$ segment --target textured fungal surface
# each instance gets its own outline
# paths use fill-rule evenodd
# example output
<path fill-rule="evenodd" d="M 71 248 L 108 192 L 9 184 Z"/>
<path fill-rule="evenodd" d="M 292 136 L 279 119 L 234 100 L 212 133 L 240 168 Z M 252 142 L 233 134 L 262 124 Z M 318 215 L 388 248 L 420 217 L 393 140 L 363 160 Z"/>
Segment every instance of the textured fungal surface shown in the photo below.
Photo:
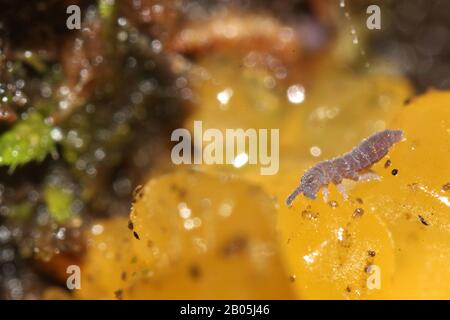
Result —
<path fill-rule="evenodd" d="M 276 218 L 275 204 L 260 187 L 235 179 L 224 178 L 218 175 L 189 171 L 179 171 L 149 181 L 137 194 L 128 226 L 125 219 L 106 223 L 104 234 L 90 236 L 92 240 L 85 270 L 85 285 L 79 293 L 80 298 L 114 298 L 114 292 L 121 291 L 124 298 L 176 299 L 188 296 L 194 299 L 214 298 L 219 299 L 238 298 L 249 299 L 280 298 L 293 298 L 292 287 L 288 281 L 288 275 L 284 270 L 275 230 Z M 105 243 L 105 248 L 99 248 L 100 243 Z M 106 274 L 101 271 L 105 268 L 109 269 Z M 116 232 L 122 236 L 115 237 Z M 128 275 L 124 280 L 122 274 Z"/>

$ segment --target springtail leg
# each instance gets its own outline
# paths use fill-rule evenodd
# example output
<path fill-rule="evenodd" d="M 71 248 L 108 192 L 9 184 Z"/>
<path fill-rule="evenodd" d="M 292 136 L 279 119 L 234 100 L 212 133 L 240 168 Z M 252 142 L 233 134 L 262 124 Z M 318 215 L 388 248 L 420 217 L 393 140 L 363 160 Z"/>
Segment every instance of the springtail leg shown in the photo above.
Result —
<path fill-rule="evenodd" d="M 294 200 L 302 191 L 301 186 L 299 186 L 290 194 L 286 200 L 286 204 L 289 206 L 291 206 L 291 205 Z"/>

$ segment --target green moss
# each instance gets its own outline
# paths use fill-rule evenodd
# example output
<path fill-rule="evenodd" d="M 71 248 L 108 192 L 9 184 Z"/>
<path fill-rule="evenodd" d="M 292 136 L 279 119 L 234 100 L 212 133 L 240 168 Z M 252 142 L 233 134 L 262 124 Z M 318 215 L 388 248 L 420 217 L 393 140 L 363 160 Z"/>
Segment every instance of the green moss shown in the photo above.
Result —
<path fill-rule="evenodd" d="M 54 142 L 51 137 L 51 127 L 46 124 L 42 116 L 37 113 L 30 113 L 26 119 L 20 121 L 11 129 L 0 136 L 0 165 L 5 166 L 9 166 L 13 171 L 17 166 L 25 164 L 31 161 L 42 161 L 48 153 L 54 150 Z"/>
<path fill-rule="evenodd" d="M 109 20 L 112 16 L 114 12 L 114 5 L 115 1 L 113 0 L 99 0 L 98 6 L 100 14 L 101 17 L 106 20 Z"/>
<path fill-rule="evenodd" d="M 71 208 L 73 203 L 74 199 L 73 195 L 71 191 L 60 187 L 59 186 L 47 185 L 44 191 L 44 198 L 49 212 L 52 217 L 57 223 L 62 223 L 72 216 L 73 212 Z"/>
<path fill-rule="evenodd" d="M 23 55 L 23 61 L 25 62 L 33 68 L 33 69 L 42 74 L 43 73 L 47 70 L 47 68 L 44 62 L 39 56 L 38 54 L 34 53 L 33 53 L 29 55 Z"/>
<path fill-rule="evenodd" d="M 30 216 L 33 208 L 32 204 L 28 202 L 24 202 L 11 206 L 10 209 L 10 213 L 9 218 L 14 221 L 18 222 L 22 222 L 27 220 Z"/>

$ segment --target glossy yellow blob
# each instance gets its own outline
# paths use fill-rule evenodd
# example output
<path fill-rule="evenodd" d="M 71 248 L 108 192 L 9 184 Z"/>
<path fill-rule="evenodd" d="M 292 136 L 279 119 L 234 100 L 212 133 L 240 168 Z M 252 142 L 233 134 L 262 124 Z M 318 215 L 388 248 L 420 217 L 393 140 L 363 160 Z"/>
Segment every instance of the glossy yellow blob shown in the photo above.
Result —
<path fill-rule="evenodd" d="M 280 155 L 280 171 L 274 176 L 262 176 L 256 166 L 243 165 L 224 174 L 177 170 L 171 174 L 152 179 L 139 191 L 131 214 L 132 230 L 127 228 L 128 219 L 120 218 L 102 222 L 104 232 L 89 235 L 89 249 L 83 268 L 83 285 L 79 297 L 162 298 L 294 298 L 305 299 L 450 298 L 450 181 L 448 161 L 450 154 L 450 93 L 430 92 L 401 107 L 393 107 L 394 114 L 375 111 L 376 119 L 384 119 L 387 128 L 404 130 L 405 140 L 394 145 L 386 157 L 372 167 L 382 180 L 345 182 L 349 197 L 346 201 L 332 184 L 328 203 L 319 194 L 315 201 L 299 196 L 290 208 L 283 202 L 296 186 L 304 171 L 316 162 L 311 156 L 288 147 Z M 323 145 L 336 145 L 335 150 L 349 151 L 359 140 L 344 149 L 349 142 L 340 138 L 344 125 L 324 126 Z M 355 132 L 361 135 L 365 127 L 355 122 Z M 222 171 L 220 167 L 203 165 L 202 169 Z"/>
<path fill-rule="evenodd" d="M 450 158 L 450 93 L 433 91 L 415 99 L 400 112 L 389 126 L 403 130 L 406 139 L 394 147 L 389 154 L 390 166 L 385 168 L 386 161 L 381 161 L 373 169 L 383 177 L 381 182 L 371 182 L 357 185 L 353 193 L 363 199 L 367 210 L 383 219 L 391 232 L 395 245 L 396 268 L 392 280 L 391 294 L 385 297 L 418 298 L 432 298 L 449 299 L 450 292 L 450 190 L 445 191 L 445 185 L 450 182 L 450 168 L 448 162 Z"/>
<path fill-rule="evenodd" d="M 374 277 L 379 276 L 374 273 L 381 269 L 379 282 L 384 283 L 392 276 L 394 268 L 394 253 L 393 242 L 386 224 L 377 216 L 363 209 L 365 205 L 360 203 L 361 199 L 351 198 L 345 202 L 334 186 L 330 186 L 329 202 L 324 202 L 320 193 L 316 200 L 310 200 L 302 196 L 297 197 L 292 207 L 287 207 L 284 201 L 297 185 L 304 170 L 314 164 L 286 158 L 281 167 L 278 175 L 265 177 L 256 175 L 248 177 L 260 183 L 268 193 L 278 200 L 278 226 L 281 236 L 280 246 L 299 299 L 367 299 L 378 298 L 390 290 L 388 286 L 377 289 Z"/>
<path fill-rule="evenodd" d="M 215 55 L 202 59 L 199 63 L 199 70 L 191 76 L 191 82 L 195 95 L 190 117 L 185 120 L 185 127 L 192 129 L 194 120 L 201 120 L 205 128 L 215 128 L 221 130 L 232 128 L 278 128 L 280 119 L 285 111 L 288 102 L 286 98 L 284 84 L 276 78 L 274 72 L 267 67 L 260 64 L 255 61 L 246 63 L 250 58 L 221 55 Z"/>
<path fill-rule="evenodd" d="M 357 201 L 343 201 L 336 192 L 332 192 L 334 202 L 326 203 L 320 199 L 316 201 L 308 201 L 301 197 L 292 208 L 281 207 L 279 214 L 279 225 L 282 231 L 284 243 L 282 245 L 292 272 L 296 277 L 296 287 L 301 298 L 308 299 L 333 299 L 350 298 L 363 299 L 379 297 L 380 293 L 375 281 L 384 282 L 392 276 L 394 265 L 394 251 L 389 232 L 384 223 L 374 214 L 365 212 L 362 205 Z M 375 280 L 376 275 L 375 268 L 382 270 L 379 279 Z"/>
<path fill-rule="evenodd" d="M 293 112 L 287 117 L 282 129 L 281 140 L 281 151 L 301 156 L 310 155 L 319 159 L 337 156 L 350 150 L 363 139 L 373 133 L 384 129 L 392 118 L 401 108 L 405 100 L 411 96 L 412 91 L 408 82 L 402 78 L 393 76 L 364 74 L 360 75 L 339 71 L 331 71 L 323 74 L 316 81 L 312 89 L 306 92 L 306 98 L 304 103 L 293 107 Z"/>
<path fill-rule="evenodd" d="M 150 180 L 137 195 L 131 217 L 134 231 L 126 230 L 126 221 L 122 221 L 122 231 L 104 228 L 109 238 L 117 234 L 117 239 L 106 251 L 121 261 L 111 260 L 107 262 L 103 251 L 95 245 L 89 252 L 86 269 L 90 270 L 96 268 L 100 270 L 108 266 L 111 273 L 106 275 L 98 274 L 97 286 L 108 287 L 110 296 L 116 290 L 120 290 L 120 297 L 125 299 L 130 298 L 174 298 L 193 299 L 222 298 L 226 299 L 293 298 L 292 285 L 286 272 L 278 248 L 278 240 L 276 232 L 276 212 L 274 202 L 257 186 L 223 176 L 212 175 L 191 171 L 181 171 Z M 126 281 L 121 282 L 120 277 L 123 271 L 129 273 Z M 81 293 L 90 294 L 95 291 L 88 287 Z M 127 237 L 127 241 L 119 242 L 120 236 Z M 130 242 L 132 232 L 136 233 Z"/>
<path fill-rule="evenodd" d="M 287 79 L 287 66 L 277 57 L 255 52 L 250 52 L 246 55 L 228 54 L 215 54 L 202 58 L 190 74 L 189 83 L 193 91 L 193 98 L 190 104 L 190 114 L 183 124 L 191 133 L 192 142 L 197 151 L 203 150 L 203 163 L 199 166 L 202 171 L 220 171 L 233 174 L 241 172 L 240 168 L 244 166 L 248 168 L 248 164 L 239 164 L 225 158 L 225 147 L 227 143 L 233 143 L 232 139 L 227 139 L 227 132 L 240 130 L 246 134 L 244 150 L 237 150 L 238 139 L 234 139 L 235 149 L 235 158 L 244 151 L 248 155 L 250 143 L 260 151 L 259 143 L 262 139 L 260 135 L 264 134 L 269 141 L 268 151 L 269 157 L 274 149 L 278 150 L 280 129 L 285 118 L 291 110 L 291 104 L 286 93 L 290 85 L 297 85 L 301 90 L 302 86 L 300 78 L 291 76 Z M 216 143 L 223 144 L 223 160 L 217 161 L 215 165 L 205 165 L 205 158 L 216 154 L 211 147 Z M 272 134 L 277 134 L 276 145 L 271 146 Z M 251 143 L 247 130 L 251 130 L 255 138 Z M 214 135 L 208 137 L 206 131 L 214 130 Z M 255 171 L 259 171 L 260 166 L 253 165 Z M 221 135 L 220 141 L 216 138 L 216 134 Z M 201 124 L 194 125 L 194 121 L 200 121 Z"/>
<path fill-rule="evenodd" d="M 289 270 L 294 276 L 299 298 L 358 298 L 362 299 L 383 298 L 436 298 L 445 299 L 449 297 L 450 263 L 450 192 L 447 160 L 450 156 L 450 93 L 431 92 L 414 100 L 409 104 L 401 107 L 387 124 L 388 128 L 404 130 L 406 140 L 394 145 L 386 157 L 373 166 L 373 170 L 381 177 L 381 181 L 344 182 L 350 196 L 346 202 L 334 186 L 330 186 L 330 200 L 337 201 L 337 207 L 323 202 L 320 193 L 315 201 L 299 196 L 291 209 L 285 206 L 284 200 L 296 186 L 301 175 L 312 163 L 284 156 L 278 176 L 265 177 L 241 171 L 248 178 L 263 185 L 267 192 L 279 200 L 278 222 L 282 238 L 281 246 L 289 265 Z M 378 289 L 372 281 L 377 271 L 380 276 Z M 367 269 L 367 265 L 375 265 L 377 269 L 371 268 Z"/>
<path fill-rule="evenodd" d="M 98 231 L 94 232 L 90 231 L 86 236 L 88 237 L 88 251 L 81 267 L 81 290 L 76 290 L 77 297 L 84 299 L 115 299 L 117 294 L 120 294 L 120 290 L 126 285 L 130 278 L 134 277 L 145 268 L 142 264 L 138 264 L 137 256 L 138 254 L 131 250 L 133 238 L 131 231 L 127 228 L 128 218 L 124 217 L 115 218 L 96 221 L 93 225 L 93 231 L 97 225 Z"/>

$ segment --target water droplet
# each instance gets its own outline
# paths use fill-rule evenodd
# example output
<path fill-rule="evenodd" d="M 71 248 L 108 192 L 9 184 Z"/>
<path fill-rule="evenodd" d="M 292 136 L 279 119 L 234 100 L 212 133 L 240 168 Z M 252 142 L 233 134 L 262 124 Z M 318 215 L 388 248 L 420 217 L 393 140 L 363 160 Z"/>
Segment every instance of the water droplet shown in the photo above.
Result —
<path fill-rule="evenodd" d="M 103 233 L 104 229 L 103 225 L 99 224 L 96 224 L 92 226 L 91 230 L 92 234 L 97 235 L 101 235 L 99 234 Z"/>
<path fill-rule="evenodd" d="M 154 53 L 158 54 L 159 53 L 162 51 L 162 43 L 158 40 L 153 40 L 151 43 L 152 48 Z"/>
<path fill-rule="evenodd" d="M 217 99 L 223 107 L 226 106 L 233 95 L 233 91 L 231 88 L 227 88 L 217 94 Z"/>
<path fill-rule="evenodd" d="M 104 159 L 106 155 L 103 149 L 99 148 L 94 152 L 95 158 L 99 161 L 100 161 Z"/>
<path fill-rule="evenodd" d="M 184 228 L 188 230 L 190 230 L 194 228 L 194 223 L 193 219 L 188 219 L 184 221 Z"/>
<path fill-rule="evenodd" d="M 121 31 L 117 34 L 117 38 L 118 40 L 123 42 L 127 40 L 128 38 L 128 33 L 125 31 Z"/>
<path fill-rule="evenodd" d="M 191 214 L 191 209 L 186 206 L 188 205 L 184 202 L 180 202 L 178 206 L 179 214 L 183 219 L 186 219 L 190 218 Z"/>
<path fill-rule="evenodd" d="M 118 23 L 118 25 L 122 26 L 126 26 L 127 24 L 127 20 L 123 17 L 119 17 L 117 21 Z"/>
<path fill-rule="evenodd" d="M 288 88 L 287 93 L 288 100 L 292 103 L 297 104 L 299 104 L 303 102 L 305 98 L 305 90 L 303 86 L 299 85 L 293 85 Z"/>
<path fill-rule="evenodd" d="M 320 148 L 321 147 L 316 146 L 312 146 L 310 149 L 310 151 L 311 155 L 315 157 L 319 157 L 320 156 L 322 152 Z"/>
<path fill-rule="evenodd" d="M 233 210 L 233 205 L 231 203 L 225 202 L 221 204 L 219 208 L 219 214 L 224 217 L 226 217 L 230 216 Z"/>
<path fill-rule="evenodd" d="M 59 128 L 53 128 L 50 133 L 51 136 L 54 141 L 61 141 L 63 138 L 62 130 Z"/>
<path fill-rule="evenodd" d="M 65 238 L 66 233 L 66 229 L 65 228 L 61 228 L 57 231 L 56 236 L 56 238 L 60 240 L 64 240 Z"/>
<path fill-rule="evenodd" d="M 244 152 L 236 156 L 233 163 L 234 167 L 239 168 L 243 166 L 247 163 L 249 159 L 248 155 Z"/>

